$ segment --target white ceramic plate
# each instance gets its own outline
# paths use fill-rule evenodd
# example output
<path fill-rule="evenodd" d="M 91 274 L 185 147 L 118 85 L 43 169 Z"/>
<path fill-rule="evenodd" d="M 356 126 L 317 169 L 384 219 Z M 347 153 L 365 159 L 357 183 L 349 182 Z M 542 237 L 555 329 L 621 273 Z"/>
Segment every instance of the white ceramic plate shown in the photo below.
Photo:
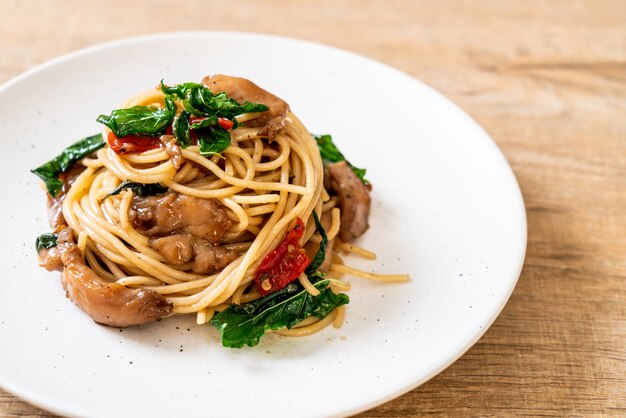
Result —
<path fill-rule="evenodd" d="M 208 32 L 167 34 L 126 40 L 86 49 L 55 60 L 19 76 L 0 88 L 0 155 L 2 202 L 0 208 L 3 236 L 0 242 L 0 386 L 33 403 L 62 415 L 95 417 L 250 416 L 300 417 L 341 416 L 365 410 L 406 392 L 439 373 L 472 346 L 496 318 L 513 290 L 523 263 L 526 244 L 525 213 L 520 191 L 509 166 L 492 140 L 470 117 L 437 92 L 401 72 L 352 53 L 302 41 L 251 34 Z M 48 230 L 44 194 L 30 171 L 74 141 L 100 129 L 94 118 L 118 106 L 124 99 L 165 79 L 169 83 L 200 80 L 204 75 L 217 72 L 246 77 L 289 102 L 292 109 L 313 133 L 332 133 L 338 145 L 355 165 L 366 167 L 374 187 L 371 228 L 359 243 L 379 254 L 375 263 L 351 258 L 351 265 L 378 272 L 411 273 L 409 284 L 379 284 L 353 279 L 345 326 L 300 339 L 266 336 L 258 347 L 238 350 L 221 348 L 215 328 L 195 325 L 193 317 L 171 318 L 155 324 L 123 330 L 99 326 L 65 298 L 58 275 L 38 268 L 33 244 L 35 236 Z"/>

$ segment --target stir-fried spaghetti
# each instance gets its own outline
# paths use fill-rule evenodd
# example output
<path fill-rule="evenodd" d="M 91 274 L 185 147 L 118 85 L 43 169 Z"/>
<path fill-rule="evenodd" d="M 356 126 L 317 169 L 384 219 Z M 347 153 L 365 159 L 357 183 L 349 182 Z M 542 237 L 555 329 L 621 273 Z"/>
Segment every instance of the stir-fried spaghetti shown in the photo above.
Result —
<path fill-rule="evenodd" d="M 314 138 L 283 101 L 244 79 L 218 76 L 205 79 L 203 85 L 188 83 L 173 87 L 162 86 L 134 97 L 117 110 L 98 119 L 106 125 L 101 135 L 102 146 L 85 147 L 91 152 L 72 167 L 57 170 L 64 187 L 48 198 L 56 235 L 38 241 L 40 261 L 46 268 L 63 270 L 63 283 L 72 300 L 99 322 L 117 326 L 138 324 L 173 314 L 195 313 L 199 324 L 212 321 L 221 332 L 225 346 L 255 345 L 265 330 L 272 329 L 286 335 L 307 335 L 333 323 L 337 328 L 342 322 L 349 284 L 341 279 L 344 274 L 382 281 L 406 281 L 407 275 L 379 275 L 346 267 L 338 254 L 345 251 L 370 259 L 375 255 L 348 242 L 368 229 L 369 188 L 361 173 L 342 158 L 333 163 L 318 145 L 330 138 Z M 50 166 L 33 171 L 44 179 L 51 192 Z"/>

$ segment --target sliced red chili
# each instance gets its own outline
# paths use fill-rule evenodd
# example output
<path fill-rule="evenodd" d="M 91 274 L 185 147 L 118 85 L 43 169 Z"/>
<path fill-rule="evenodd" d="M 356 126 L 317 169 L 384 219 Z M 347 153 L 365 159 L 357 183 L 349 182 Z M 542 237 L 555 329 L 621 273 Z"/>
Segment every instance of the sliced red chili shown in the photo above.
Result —
<path fill-rule="evenodd" d="M 295 226 L 278 246 L 275 250 L 267 254 L 257 269 L 255 276 L 255 282 L 262 296 L 280 290 L 299 277 L 310 263 L 310 259 L 303 248 L 300 246 L 299 241 L 304 234 L 305 226 L 301 218 L 297 218 Z"/>
<path fill-rule="evenodd" d="M 162 144 L 159 138 L 138 136 L 134 135 L 129 135 L 119 138 L 111 131 L 108 135 L 107 142 L 111 149 L 118 154 L 126 154 L 139 153 L 158 148 L 162 146 Z"/>
<path fill-rule="evenodd" d="M 226 130 L 227 130 L 231 129 L 234 125 L 234 122 L 226 118 L 218 118 L 218 122 L 221 127 Z"/>

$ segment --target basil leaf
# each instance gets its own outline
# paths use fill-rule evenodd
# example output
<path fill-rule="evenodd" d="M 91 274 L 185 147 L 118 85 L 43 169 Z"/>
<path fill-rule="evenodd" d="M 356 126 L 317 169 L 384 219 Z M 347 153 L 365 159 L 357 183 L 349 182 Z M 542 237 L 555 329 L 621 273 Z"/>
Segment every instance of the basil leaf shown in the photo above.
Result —
<path fill-rule="evenodd" d="M 291 283 L 282 290 L 250 303 L 240 305 L 234 304 L 215 316 L 210 322 L 217 328 L 222 337 L 222 343 L 224 347 L 241 348 L 245 345 L 252 347 L 258 344 L 261 338 L 267 330 L 273 330 L 285 327 L 290 328 L 310 316 L 322 319 L 339 306 L 349 303 L 349 297 L 345 294 L 335 294 L 328 286 L 329 280 L 322 280 L 313 284 L 321 293 L 314 297 L 299 284 Z"/>
<path fill-rule="evenodd" d="M 322 135 L 313 135 L 317 143 L 320 154 L 325 162 L 333 163 L 345 160 L 344 156 L 338 149 L 335 145 L 332 140 L 332 136 L 327 134 Z"/>
<path fill-rule="evenodd" d="M 168 189 L 168 188 L 158 183 L 150 184 L 144 184 L 133 182 L 129 180 L 125 180 L 111 192 L 104 196 L 101 200 L 103 200 L 111 196 L 120 194 L 124 189 L 131 189 L 136 196 L 143 197 L 152 196 L 158 194 L 165 193 Z"/>
<path fill-rule="evenodd" d="M 57 246 L 58 242 L 57 243 L 58 235 L 53 233 L 44 233 L 36 238 L 35 245 L 36 251 L 38 252 L 42 249 L 48 249 Z"/>
<path fill-rule="evenodd" d="M 189 120 L 190 114 L 184 109 L 174 120 L 172 127 L 173 133 L 175 137 L 177 142 L 181 147 L 186 148 L 190 146 L 191 142 L 191 138 L 189 130 L 190 128 Z"/>
<path fill-rule="evenodd" d="M 166 95 L 173 96 L 178 99 L 183 99 L 186 91 L 196 88 L 206 88 L 201 84 L 192 82 L 182 83 L 175 86 L 168 86 L 163 83 L 163 80 L 161 80 L 161 91 Z"/>
<path fill-rule="evenodd" d="M 103 124 L 113 131 L 118 138 L 133 134 L 138 134 L 152 136 L 162 135 L 171 124 L 174 118 L 176 111 L 176 106 L 174 102 L 170 97 L 166 97 L 165 101 L 166 107 L 163 109 L 150 106 L 135 106 L 130 108 L 113 110 L 109 116 L 105 115 L 100 115 L 96 120 Z"/>
<path fill-rule="evenodd" d="M 320 244 L 318 251 L 309 265 L 306 269 L 305 272 L 308 276 L 314 273 L 323 263 L 325 259 L 326 255 L 326 250 L 328 243 L 328 238 L 326 233 L 318 217 L 317 213 L 314 210 L 312 213 L 315 223 L 317 231 L 319 232 L 322 238 Z"/>
<path fill-rule="evenodd" d="M 267 111 L 269 108 L 262 104 L 247 102 L 241 105 L 235 100 L 228 97 L 223 91 L 215 94 L 208 88 L 198 83 L 185 83 L 174 86 L 166 86 L 162 83 L 161 90 L 165 94 L 178 99 L 182 101 L 183 106 L 191 115 L 200 116 L 216 116 L 226 118 L 235 121 L 235 116 L 246 113 Z"/>
<path fill-rule="evenodd" d="M 217 116 L 213 115 L 208 117 L 207 117 L 197 122 L 192 123 L 190 126 L 191 129 L 198 129 L 217 125 L 218 124 L 218 120 Z"/>
<path fill-rule="evenodd" d="M 191 135 L 189 131 L 193 128 L 196 132 L 201 155 L 211 155 L 223 152 L 231 143 L 230 134 L 218 125 L 218 117 L 230 119 L 234 124 L 235 129 L 238 125 L 235 117 L 245 113 L 265 111 L 269 109 L 265 105 L 247 102 L 241 105 L 233 99 L 229 98 L 223 92 L 215 94 L 208 88 L 198 83 L 184 83 L 173 86 L 166 86 L 161 80 L 161 91 L 165 94 L 167 99 L 172 101 L 176 99 L 181 101 L 184 109 L 179 116 L 174 119 L 173 132 L 179 144 L 183 147 L 188 147 L 191 143 Z M 205 117 L 205 119 L 190 124 L 190 116 Z"/>
<path fill-rule="evenodd" d="M 207 115 L 215 115 L 233 120 L 238 115 L 246 113 L 266 111 L 268 107 L 262 104 L 258 104 L 247 102 L 241 105 L 235 100 L 230 98 L 223 92 L 214 94 L 207 88 L 200 89 L 196 87 L 190 95 L 185 95 L 190 99 L 190 105 Z"/>
<path fill-rule="evenodd" d="M 210 155 L 220 153 L 227 149 L 231 142 L 231 138 L 229 132 L 218 126 L 204 129 L 198 131 L 198 142 L 200 146 L 200 151 L 201 155 Z"/>
<path fill-rule="evenodd" d="M 331 135 L 326 134 L 324 135 L 313 135 L 313 136 L 317 143 L 319 151 L 325 165 L 328 164 L 346 160 L 347 164 L 352 168 L 352 170 L 361 181 L 365 184 L 369 184 L 369 181 L 365 179 L 366 169 L 355 167 L 348 161 L 346 159 L 333 142 Z"/>
<path fill-rule="evenodd" d="M 100 134 L 84 138 L 68 147 L 53 159 L 37 168 L 30 170 L 43 180 L 49 193 L 52 197 L 56 197 L 62 189 L 63 183 L 59 177 L 64 172 L 71 168 L 77 162 L 83 158 L 91 154 L 104 146 L 105 142 Z"/>

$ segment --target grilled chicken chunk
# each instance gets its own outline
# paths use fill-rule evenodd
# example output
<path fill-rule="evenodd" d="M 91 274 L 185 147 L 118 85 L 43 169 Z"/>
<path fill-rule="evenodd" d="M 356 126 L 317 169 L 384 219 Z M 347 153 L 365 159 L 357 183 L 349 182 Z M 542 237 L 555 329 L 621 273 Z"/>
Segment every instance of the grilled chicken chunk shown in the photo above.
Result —
<path fill-rule="evenodd" d="M 95 321 L 102 324 L 118 327 L 125 327 L 150 322 L 171 314 L 174 306 L 161 295 L 151 290 L 127 288 L 119 284 L 105 281 L 85 264 L 80 250 L 74 242 L 73 233 L 69 226 L 59 233 L 58 246 L 47 250 L 41 250 L 50 253 L 52 249 L 60 258 L 63 265 L 62 284 L 69 298 L 84 311 Z"/>
<path fill-rule="evenodd" d="M 193 261 L 192 270 L 199 274 L 208 274 L 222 269 L 237 258 L 237 253 L 218 245 L 224 234 L 232 224 L 222 206 L 212 199 L 203 199 L 175 193 L 169 193 L 165 195 L 142 198 L 136 196 L 130 211 L 130 217 L 135 227 L 147 235 L 153 237 L 149 245 L 158 251 L 172 264 L 182 264 Z"/>
<path fill-rule="evenodd" d="M 212 245 L 206 240 L 197 238 L 190 234 L 181 233 L 154 239 L 149 244 L 158 251 L 172 264 L 182 264 L 193 260 L 192 270 L 196 273 L 201 274 L 208 274 L 222 269 L 237 258 L 237 253 L 218 245 Z"/>
<path fill-rule="evenodd" d="M 343 241 L 348 242 L 362 235 L 369 227 L 368 220 L 371 202 L 368 189 L 356 175 L 346 161 L 342 161 L 328 165 L 326 169 L 330 182 L 330 187 L 338 195 L 338 201 L 341 211 L 341 225 L 339 234 Z"/>
<path fill-rule="evenodd" d="M 49 271 L 63 271 L 63 263 L 59 252 L 57 246 L 46 249 L 42 248 L 38 253 L 39 265 Z"/>
<path fill-rule="evenodd" d="M 169 235 L 175 232 L 184 232 L 212 243 L 218 243 L 224 234 L 230 227 L 232 223 L 225 211 L 218 203 L 211 199 L 203 199 L 176 193 L 169 193 L 161 196 L 141 197 L 135 197 L 129 214 L 134 226 L 146 235 L 156 237 Z"/>

